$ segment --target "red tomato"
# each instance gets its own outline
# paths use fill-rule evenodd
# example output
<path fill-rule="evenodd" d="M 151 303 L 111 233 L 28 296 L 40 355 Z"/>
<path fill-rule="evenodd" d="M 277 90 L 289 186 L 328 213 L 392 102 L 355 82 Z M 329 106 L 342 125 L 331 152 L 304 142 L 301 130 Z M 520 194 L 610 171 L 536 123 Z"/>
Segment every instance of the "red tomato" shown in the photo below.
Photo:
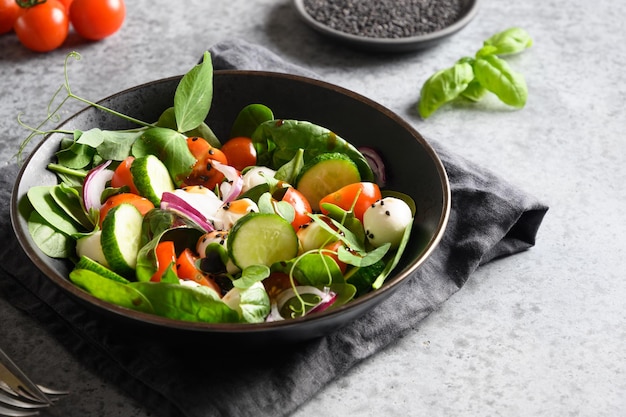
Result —
<path fill-rule="evenodd" d="M 221 150 L 226 156 L 229 164 L 240 171 L 247 167 L 256 165 L 257 158 L 257 154 L 251 139 L 246 137 L 235 137 L 230 139 L 224 144 L 222 145 Z"/>
<path fill-rule="evenodd" d="M 362 222 L 364 213 L 372 204 L 381 199 L 381 193 L 377 184 L 369 182 L 361 182 L 359 183 L 349 184 L 326 196 L 320 200 L 320 207 L 325 203 L 331 203 L 347 211 L 352 209 L 356 218 Z M 328 214 L 328 211 L 321 208 L 322 213 Z"/>
<path fill-rule="evenodd" d="M 99 223 L 101 228 L 104 219 L 110 210 L 117 205 L 124 203 L 128 203 L 134 205 L 139 210 L 142 215 L 144 215 L 154 207 L 153 203 L 147 199 L 136 194 L 128 193 L 120 193 L 122 194 L 117 194 L 110 197 L 105 201 L 100 210 L 100 218 Z"/>
<path fill-rule="evenodd" d="M 280 272 L 272 272 L 269 277 L 268 277 L 262 281 L 267 293 L 271 300 L 273 300 L 283 291 L 292 287 L 290 278 L 288 274 Z"/>
<path fill-rule="evenodd" d="M 120 188 L 124 186 L 129 187 L 131 193 L 135 194 L 139 194 L 139 193 L 134 183 L 132 175 L 130 168 L 135 158 L 133 156 L 129 156 L 123 161 L 119 165 L 115 170 L 113 176 L 111 180 L 111 186 L 116 188 Z"/>
<path fill-rule="evenodd" d="M 20 13 L 22 9 L 18 5 L 15 0 L 0 0 L 0 34 L 7 33 L 13 29 L 14 24 Z"/>
<path fill-rule="evenodd" d="M 73 0 L 70 7 L 70 20 L 77 33 L 83 37 L 90 40 L 100 40 L 113 34 L 119 30 L 123 23 L 126 15 L 126 10 L 124 0 Z"/>
<path fill-rule="evenodd" d="M 216 185 L 221 183 L 224 179 L 224 175 L 213 167 L 212 162 L 216 161 L 224 164 L 228 164 L 227 156 L 219 149 L 212 147 L 205 139 L 198 137 L 189 137 L 187 141 L 188 148 L 197 161 L 192 170 L 192 172 L 184 182 L 185 185 L 202 185 L 210 189 L 214 189 Z"/>
<path fill-rule="evenodd" d="M 155 250 L 156 256 L 157 270 L 151 277 L 150 281 L 155 282 L 160 282 L 163 276 L 170 268 L 176 274 L 176 258 L 175 247 L 174 242 L 170 241 L 161 241 L 157 246 Z"/>
<path fill-rule="evenodd" d="M 20 42 L 26 47 L 34 51 L 41 52 L 46 52 L 58 48 L 64 42 L 67 37 L 69 29 L 69 20 L 65 10 L 65 6 L 57 0 L 47 0 L 47 1 L 28 8 L 22 11 L 17 18 L 14 25 L 14 29 Z"/>
<path fill-rule="evenodd" d="M 60 2 L 65 6 L 66 12 L 68 15 L 69 16 L 70 11 L 70 7 L 73 2 L 73 0 L 57 0 Z"/>
<path fill-rule="evenodd" d="M 188 248 L 186 248 L 179 256 L 176 261 L 176 268 L 179 278 L 185 280 L 191 280 L 201 285 L 209 287 L 216 291 L 219 294 L 221 294 L 221 289 L 214 280 L 206 275 L 196 267 L 196 262 L 199 258 Z"/>
<path fill-rule="evenodd" d="M 310 223 L 311 219 L 307 214 L 313 212 L 309 202 L 303 194 L 293 187 L 288 187 L 281 201 L 287 202 L 294 208 L 295 216 L 291 224 L 296 232 L 302 225 Z"/>
<path fill-rule="evenodd" d="M 323 248 L 322 253 L 323 254 L 333 259 L 337 264 L 342 273 L 345 274 L 347 268 L 347 264 L 339 260 L 337 250 L 338 252 L 339 248 L 344 246 L 343 242 L 339 240 L 330 243 Z"/>

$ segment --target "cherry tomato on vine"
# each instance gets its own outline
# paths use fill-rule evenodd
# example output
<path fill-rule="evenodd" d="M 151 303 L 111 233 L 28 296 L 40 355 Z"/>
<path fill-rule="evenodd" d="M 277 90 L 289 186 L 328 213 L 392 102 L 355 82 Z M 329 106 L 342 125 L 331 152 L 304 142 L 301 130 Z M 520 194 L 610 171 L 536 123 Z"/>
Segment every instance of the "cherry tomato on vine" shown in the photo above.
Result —
<path fill-rule="evenodd" d="M 353 206 L 353 211 L 356 218 L 362 222 L 364 213 L 372 204 L 381 199 L 381 193 L 377 184 L 369 182 L 361 182 L 347 185 L 336 191 L 324 197 L 320 201 L 320 207 L 325 203 L 331 203 L 345 210 L 350 210 Z M 321 208 L 322 213 L 328 214 L 328 211 L 323 208 Z"/>
<path fill-rule="evenodd" d="M 57 0 L 60 2 L 65 6 L 66 12 L 68 15 L 69 16 L 70 7 L 73 1 L 74 0 Z"/>
<path fill-rule="evenodd" d="M 230 139 L 222 145 L 221 150 L 226 156 L 230 165 L 241 171 L 246 167 L 256 165 L 257 158 L 257 154 L 251 139 L 246 137 L 235 137 Z"/>
<path fill-rule="evenodd" d="M 73 0 L 70 7 L 70 20 L 77 33 L 83 37 L 90 40 L 100 40 L 113 34 L 120 29 L 124 21 L 126 14 L 126 10 L 124 0 Z"/>
<path fill-rule="evenodd" d="M 224 164 L 228 164 L 227 156 L 221 150 L 210 145 L 205 139 L 198 137 L 191 137 L 187 139 L 187 145 L 190 151 L 197 161 L 192 170 L 192 173 L 184 180 L 185 185 L 202 185 L 208 188 L 213 189 L 224 180 L 224 175 L 219 171 L 213 167 L 212 163 L 216 161 Z"/>
<path fill-rule="evenodd" d="M 0 34 L 8 33 L 12 30 L 15 22 L 21 11 L 20 7 L 15 0 L 0 0 Z"/>
<path fill-rule="evenodd" d="M 65 10 L 65 6 L 57 0 L 47 0 L 42 3 L 37 3 L 33 6 L 25 8 L 19 15 L 15 21 L 14 28 L 18 38 L 22 44 L 33 51 L 42 52 L 50 51 L 59 47 L 64 42 L 67 37 L 69 29 L 69 20 Z"/>

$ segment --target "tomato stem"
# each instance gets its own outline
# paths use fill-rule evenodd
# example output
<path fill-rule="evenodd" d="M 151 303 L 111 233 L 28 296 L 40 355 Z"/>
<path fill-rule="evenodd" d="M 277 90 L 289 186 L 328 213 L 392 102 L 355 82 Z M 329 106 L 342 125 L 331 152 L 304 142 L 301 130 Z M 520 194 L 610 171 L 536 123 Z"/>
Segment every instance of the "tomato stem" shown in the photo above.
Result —
<path fill-rule="evenodd" d="M 45 3 L 48 0 L 15 0 L 16 4 L 21 8 L 29 8 L 37 6 L 37 5 Z"/>

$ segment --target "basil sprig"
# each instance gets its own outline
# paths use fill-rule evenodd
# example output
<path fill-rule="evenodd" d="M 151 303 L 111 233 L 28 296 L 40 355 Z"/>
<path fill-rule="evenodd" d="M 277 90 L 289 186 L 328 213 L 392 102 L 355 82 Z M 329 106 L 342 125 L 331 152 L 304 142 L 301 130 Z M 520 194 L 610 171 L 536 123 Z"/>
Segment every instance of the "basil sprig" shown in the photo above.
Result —
<path fill-rule="evenodd" d="M 443 105 L 459 98 L 467 99 L 474 102 L 478 101 L 488 92 L 495 94 L 503 103 L 516 108 L 521 108 L 525 106 L 528 94 L 526 82 L 523 75 L 513 70 L 501 56 L 519 53 L 532 46 L 533 41 L 525 30 L 515 27 L 496 34 L 484 41 L 483 46 L 476 53 L 474 57 L 464 57 L 457 61 L 452 67 L 438 71 L 426 80 L 422 88 L 417 110 L 425 120 Z"/>

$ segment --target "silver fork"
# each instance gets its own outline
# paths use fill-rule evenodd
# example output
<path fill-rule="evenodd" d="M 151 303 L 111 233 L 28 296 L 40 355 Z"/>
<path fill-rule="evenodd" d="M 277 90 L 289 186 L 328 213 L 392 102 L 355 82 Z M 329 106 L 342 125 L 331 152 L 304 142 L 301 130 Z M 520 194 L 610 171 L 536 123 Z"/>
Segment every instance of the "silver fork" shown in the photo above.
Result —
<path fill-rule="evenodd" d="M 39 409 L 51 406 L 60 396 L 68 394 L 67 391 L 55 390 L 33 383 L 6 354 L 1 348 L 0 351 L 0 416 L 14 417 L 31 416 L 39 414 Z"/>

